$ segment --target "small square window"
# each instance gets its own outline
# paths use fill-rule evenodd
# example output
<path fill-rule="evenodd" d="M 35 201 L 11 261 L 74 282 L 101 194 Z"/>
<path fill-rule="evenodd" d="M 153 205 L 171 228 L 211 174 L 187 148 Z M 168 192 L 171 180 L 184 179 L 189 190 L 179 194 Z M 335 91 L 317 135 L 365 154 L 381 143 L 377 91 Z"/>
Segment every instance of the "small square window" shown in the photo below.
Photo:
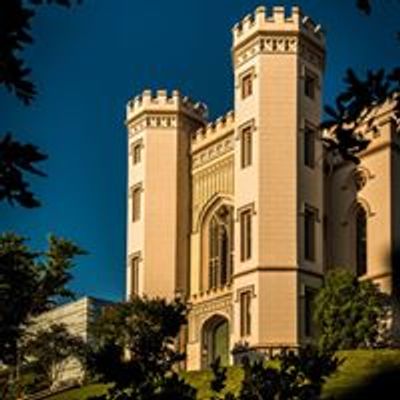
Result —
<path fill-rule="evenodd" d="M 242 99 L 244 99 L 252 95 L 253 91 L 253 75 L 252 73 L 248 73 L 242 77 L 241 83 L 241 87 Z"/>

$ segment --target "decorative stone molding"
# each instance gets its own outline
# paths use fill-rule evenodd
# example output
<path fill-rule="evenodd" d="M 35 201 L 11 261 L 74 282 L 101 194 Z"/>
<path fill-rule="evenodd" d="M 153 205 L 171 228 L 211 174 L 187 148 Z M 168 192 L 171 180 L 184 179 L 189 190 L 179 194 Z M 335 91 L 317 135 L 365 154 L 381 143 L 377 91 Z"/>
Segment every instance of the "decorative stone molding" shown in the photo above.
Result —
<path fill-rule="evenodd" d="M 235 222 L 238 222 L 240 219 L 240 215 L 244 212 L 248 210 L 250 210 L 252 215 L 256 215 L 257 214 L 255 204 L 255 202 L 251 202 L 251 203 L 244 205 L 236 209 L 236 217 Z"/>
<path fill-rule="evenodd" d="M 233 135 L 229 135 L 231 136 L 225 138 L 197 153 L 192 157 L 192 168 L 195 169 L 199 168 L 212 161 L 234 150 Z"/>
<path fill-rule="evenodd" d="M 198 225 L 199 215 L 210 199 L 218 193 L 229 196 L 233 196 L 234 188 L 234 160 L 232 155 L 223 159 L 204 169 L 194 174 L 193 178 L 192 213 L 192 224 L 194 231 L 198 231 Z"/>
<path fill-rule="evenodd" d="M 246 129 L 251 128 L 251 132 L 253 132 L 257 130 L 256 126 L 255 125 L 255 119 L 253 118 L 243 123 L 237 128 L 235 136 L 235 140 L 241 140 L 243 131 Z"/>
<path fill-rule="evenodd" d="M 376 213 L 371 207 L 368 201 L 364 198 L 359 197 L 353 201 L 350 206 L 346 214 L 346 215 L 345 219 L 340 224 L 344 227 L 348 226 L 350 221 L 352 220 L 358 208 L 361 207 L 366 211 L 366 214 L 367 218 L 375 217 Z"/>
<path fill-rule="evenodd" d="M 128 259 L 128 268 L 130 268 L 132 266 L 130 265 L 133 258 L 137 258 L 140 260 L 138 261 L 143 261 L 142 251 L 140 250 L 134 252 L 129 254 Z"/>
<path fill-rule="evenodd" d="M 135 184 L 134 183 L 131 187 L 130 185 L 128 196 L 130 198 L 132 198 L 133 191 L 137 189 L 140 189 L 142 193 L 144 191 L 143 184 L 144 183 L 140 182 Z"/>
<path fill-rule="evenodd" d="M 240 299 L 240 295 L 245 292 L 249 292 L 251 293 L 251 297 L 254 298 L 256 297 L 255 290 L 255 286 L 253 283 L 252 285 L 248 285 L 240 288 L 236 290 L 234 302 L 239 302 Z"/>
<path fill-rule="evenodd" d="M 298 214 L 300 217 L 304 217 L 305 215 L 306 210 L 309 210 L 313 212 L 315 216 L 315 221 L 319 223 L 322 223 L 320 210 L 316 207 L 308 203 L 303 201 L 302 203 L 301 201 L 301 207 L 298 213 Z"/>
<path fill-rule="evenodd" d="M 223 288 L 213 290 L 192 296 L 189 303 L 190 304 L 189 323 L 189 342 L 195 342 L 199 341 L 203 324 L 211 317 L 217 314 L 227 318 L 230 323 L 233 321 L 233 308 L 231 286 L 226 286 Z"/>
<path fill-rule="evenodd" d="M 128 129 L 129 131 L 129 138 L 131 138 L 142 131 L 147 128 L 158 129 L 166 129 L 177 128 L 177 118 L 176 114 L 152 113 L 139 119 L 134 123 L 130 124 Z"/>
<path fill-rule="evenodd" d="M 358 166 L 351 171 L 346 178 L 344 184 L 340 188 L 344 191 L 354 187 L 357 192 L 361 191 L 365 186 L 369 180 L 373 179 L 377 176 L 371 172 L 367 167 L 363 166 Z"/>
<path fill-rule="evenodd" d="M 323 70 L 325 65 L 325 59 L 322 51 L 303 41 L 297 36 L 291 35 L 280 35 L 276 34 L 266 35 L 261 32 L 259 37 L 258 37 L 251 43 L 236 53 L 234 57 L 234 61 L 235 67 L 239 67 L 253 57 L 260 54 L 299 54 L 303 60 L 308 62 L 319 69 Z"/>

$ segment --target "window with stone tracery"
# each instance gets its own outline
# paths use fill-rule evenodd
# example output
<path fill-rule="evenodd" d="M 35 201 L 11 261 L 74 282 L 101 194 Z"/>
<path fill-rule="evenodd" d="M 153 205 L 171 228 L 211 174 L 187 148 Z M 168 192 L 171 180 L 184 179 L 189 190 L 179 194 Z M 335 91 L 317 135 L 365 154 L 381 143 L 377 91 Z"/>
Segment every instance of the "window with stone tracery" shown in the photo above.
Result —
<path fill-rule="evenodd" d="M 208 285 L 209 289 L 225 285 L 230 282 L 232 273 L 233 257 L 233 207 L 222 206 L 214 213 L 210 220 L 208 230 L 208 247 L 209 251 L 208 268 Z"/>

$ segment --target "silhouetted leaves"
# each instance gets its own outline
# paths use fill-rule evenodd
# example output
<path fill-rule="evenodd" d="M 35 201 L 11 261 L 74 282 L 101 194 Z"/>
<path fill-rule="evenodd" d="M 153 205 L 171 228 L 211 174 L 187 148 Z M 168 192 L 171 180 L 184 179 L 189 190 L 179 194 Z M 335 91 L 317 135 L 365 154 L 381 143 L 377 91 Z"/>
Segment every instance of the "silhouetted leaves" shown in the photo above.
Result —
<path fill-rule="evenodd" d="M 365 136 L 365 132 L 368 131 L 376 132 L 378 128 L 375 124 L 375 120 L 373 111 L 384 104 L 388 102 L 392 103 L 395 117 L 400 119 L 400 69 L 396 68 L 388 73 L 381 69 L 377 71 L 368 71 L 366 78 L 363 80 L 359 78 L 353 70 L 349 69 L 346 74 L 344 81 L 346 86 L 344 91 L 337 96 L 334 107 L 327 105 L 325 108 L 327 119 L 321 124 L 321 128 L 329 130 L 329 134 L 324 136 L 324 140 L 329 150 L 340 155 L 344 160 L 348 160 L 359 164 L 358 154 L 367 148 L 371 140 Z"/>
<path fill-rule="evenodd" d="M 34 11 L 23 6 L 23 2 L 15 0 L 2 0 L 0 3 L 0 84 L 3 84 L 10 92 L 14 92 L 18 98 L 26 104 L 30 104 L 36 94 L 36 90 L 34 85 L 30 79 L 30 69 L 26 67 L 23 60 L 19 55 L 20 51 L 28 44 L 33 43 L 31 32 L 31 18 L 35 15 Z"/>
<path fill-rule="evenodd" d="M 0 201 L 7 201 L 12 204 L 16 202 L 21 205 L 28 208 L 36 207 L 40 205 L 39 201 L 35 198 L 33 194 L 29 189 L 29 185 L 24 179 L 24 172 L 28 172 L 40 176 L 45 176 L 36 166 L 37 163 L 47 159 L 47 156 L 41 153 L 36 146 L 29 144 L 23 144 L 13 139 L 12 135 L 9 133 L 0 139 Z"/>
<path fill-rule="evenodd" d="M 23 49 L 28 45 L 33 43 L 32 32 L 32 19 L 35 15 L 35 11 L 31 8 L 26 7 L 26 2 L 19 0 L 2 0 L 0 3 L 0 85 L 4 85 L 9 91 L 14 93 L 22 101 L 26 104 L 30 104 L 33 100 L 37 93 L 35 86 L 31 79 L 31 69 L 26 66 L 24 61 L 20 54 Z M 29 4 L 36 6 L 45 4 L 69 7 L 75 3 L 81 3 L 81 1 L 76 2 L 69 0 L 30 0 Z"/>
<path fill-rule="evenodd" d="M 236 400 L 316 400 L 321 398 L 322 387 L 328 377 L 332 375 L 343 361 L 339 361 L 331 352 L 322 352 L 313 347 L 309 346 L 304 348 L 300 348 L 297 353 L 290 351 L 289 352 L 283 351 L 277 358 L 278 365 L 274 368 L 263 361 L 257 361 L 251 364 L 248 358 L 243 359 L 244 378 L 242 382 L 241 390 L 237 396 L 231 393 L 227 393 L 222 396 L 221 393 L 225 386 L 226 376 L 226 369 L 220 367 L 218 361 L 212 365 L 212 369 L 214 376 L 211 385 L 212 390 L 217 394 L 213 399 Z"/>
<path fill-rule="evenodd" d="M 224 388 L 227 375 L 227 371 L 226 367 L 222 367 L 220 361 L 220 357 L 218 357 L 210 366 L 213 374 L 213 378 L 211 382 L 211 389 L 213 392 L 220 393 Z"/>
<path fill-rule="evenodd" d="M 169 399 L 180 400 L 191 400 L 195 398 L 196 390 L 184 382 L 174 369 L 179 362 L 184 360 L 185 355 L 176 350 L 176 340 L 181 328 L 186 322 L 186 306 L 178 300 L 169 302 L 164 299 L 153 299 L 134 297 L 130 302 L 117 304 L 105 309 L 101 317 L 96 322 L 93 333 L 96 338 L 97 347 L 92 356 L 90 365 L 93 372 L 99 376 L 100 381 L 112 384 L 107 394 L 94 398 L 105 400 L 129 399 L 142 400 L 152 399 L 157 400 Z"/>
<path fill-rule="evenodd" d="M 371 111 L 387 102 L 393 102 L 394 117 L 399 121 L 400 115 L 400 68 L 396 67 L 391 71 L 379 70 L 375 72 L 369 71 L 365 79 L 360 79 L 352 69 L 348 70 L 344 79 L 346 86 L 345 90 L 336 97 L 335 107 L 324 106 L 328 119 L 321 124 L 321 128 L 329 130 L 329 134 L 323 137 L 324 142 L 332 153 L 340 155 L 344 160 L 359 163 L 358 154 L 367 148 L 370 142 L 365 136 L 365 130 L 371 130 L 376 133 L 377 128 L 374 124 L 374 118 Z M 356 0 L 356 5 L 360 11 L 368 15 L 372 13 L 372 0 Z M 399 40 L 400 40 L 400 32 L 396 32 Z"/>
<path fill-rule="evenodd" d="M 26 239 L 13 233 L 0 234 L 0 362 L 13 365 L 16 359 L 18 341 L 27 324 L 31 318 L 51 308 L 61 298 L 72 298 L 72 293 L 66 286 L 72 277 L 70 272 L 74 265 L 74 257 L 86 253 L 71 241 L 53 236 L 49 237 L 48 251 L 42 252 L 31 251 L 26 244 Z"/>
<path fill-rule="evenodd" d="M 33 6 L 40 6 L 45 4 L 66 7 L 81 3 L 83 0 L 31 0 L 27 1 L 17 0 L 0 0 L 0 86 L 2 85 L 26 105 L 30 105 L 38 93 L 31 77 L 31 69 L 25 65 L 25 61 L 21 54 L 25 47 L 33 43 L 32 30 L 32 20 L 35 15 L 33 7 L 27 7 L 27 3 Z M 39 202 L 28 189 L 28 185 L 23 178 L 23 172 L 29 172 L 43 176 L 33 165 L 46 158 L 34 145 L 24 145 L 15 140 L 9 134 L 0 139 L 0 201 L 7 200 L 11 203 L 15 202 L 22 206 L 30 208 L 40 206 Z"/>

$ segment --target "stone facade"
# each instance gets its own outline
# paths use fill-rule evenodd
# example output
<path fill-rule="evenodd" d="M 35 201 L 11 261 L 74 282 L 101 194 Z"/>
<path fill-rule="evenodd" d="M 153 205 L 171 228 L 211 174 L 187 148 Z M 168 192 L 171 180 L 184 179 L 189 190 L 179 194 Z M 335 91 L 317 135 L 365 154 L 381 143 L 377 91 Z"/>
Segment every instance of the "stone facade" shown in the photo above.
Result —
<path fill-rule="evenodd" d="M 400 217 L 394 206 L 399 203 L 399 189 L 395 184 L 399 170 L 399 142 L 389 105 L 376 111 L 379 128 L 371 145 L 361 156 L 361 164 L 357 166 L 334 159 L 326 153 L 318 127 L 321 119 L 321 101 L 325 54 L 325 40 L 321 27 L 294 6 L 288 14 L 283 7 L 258 8 L 233 27 L 234 110 L 212 123 L 207 122 L 207 108 L 174 91 L 171 95 L 161 89 L 154 94 L 147 90 L 128 102 L 126 122 L 129 138 L 127 252 L 127 297 L 136 294 L 171 298 L 178 294 L 184 295 L 190 308 L 186 341 L 187 369 L 201 369 L 219 355 L 225 363 L 231 362 L 230 351 L 236 343 L 247 343 L 253 348 L 271 351 L 284 347 L 294 348 L 310 339 L 314 333 L 311 318 L 312 297 L 321 284 L 326 270 L 334 265 L 357 269 L 362 279 L 373 279 L 390 291 L 392 265 L 389 255 L 393 246 L 399 243 Z"/>
<path fill-rule="evenodd" d="M 30 328 L 31 332 L 48 329 L 52 324 L 64 324 L 70 333 L 77 336 L 81 336 L 86 343 L 94 340 L 90 332 L 90 326 L 100 313 L 102 308 L 112 303 L 92 297 L 84 297 L 73 302 L 62 305 L 42 314 L 36 318 Z M 52 383 L 52 387 L 57 387 L 83 381 L 85 372 L 81 364 L 78 360 L 71 358 L 63 366 L 59 374 L 57 381 Z"/>

